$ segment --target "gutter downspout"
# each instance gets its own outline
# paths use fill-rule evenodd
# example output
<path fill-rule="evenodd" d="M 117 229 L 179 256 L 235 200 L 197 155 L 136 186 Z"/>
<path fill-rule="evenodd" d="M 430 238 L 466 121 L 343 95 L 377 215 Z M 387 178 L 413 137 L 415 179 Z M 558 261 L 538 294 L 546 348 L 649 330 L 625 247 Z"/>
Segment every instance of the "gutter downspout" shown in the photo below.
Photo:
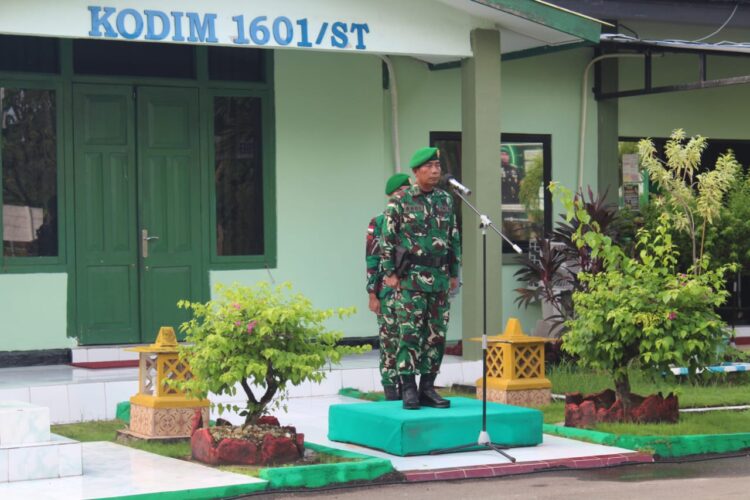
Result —
<path fill-rule="evenodd" d="M 400 152 L 398 121 L 398 95 L 395 71 L 391 59 L 385 55 L 378 56 L 383 60 L 386 65 L 388 72 L 389 84 L 389 88 L 391 96 L 391 116 L 392 122 L 391 127 L 394 161 L 395 173 L 401 173 Z"/>
<path fill-rule="evenodd" d="M 588 75 L 591 68 L 596 63 L 602 60 L 613 58 L 632 57 L 644 57 L 644 54 L 606 54 L 593 58 L 587 65 L 583 72 L 582 85 L 582 98 L 580 124 L 579 139 L 579 149 L 578 158 L 579 162 L 578 169 L 578 178 L 577 187 L 578 191 L 582 191 L 582 185 L 584 165 L 586 123 L 587 109 L 587 97 Z"/>

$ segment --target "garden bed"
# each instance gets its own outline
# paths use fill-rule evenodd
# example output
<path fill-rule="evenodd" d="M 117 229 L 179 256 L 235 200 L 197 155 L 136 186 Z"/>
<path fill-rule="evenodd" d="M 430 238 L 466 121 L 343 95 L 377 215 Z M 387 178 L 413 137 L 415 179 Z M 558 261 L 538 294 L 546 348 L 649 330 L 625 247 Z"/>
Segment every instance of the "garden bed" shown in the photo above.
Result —
<path fill-rule="evenodd" d="M 335 483 L 343 483 L 355 481 L 372 481 L 395 472 L 389 460 L 341 450 L 306 442 L 304 456 L 294 463 L 275 467 L 235 466 L 216 466 L 220 470 L 256 477 L 267 480 L 269 489 L 296 487 L 316 488 Z M 126 423 L 120 420 L 110 420 L 81 423 L 56 425 L 52 426 L 52 432 L 84 442 L 99 441 L 116 442 L 117 431 L 125 427 Z M 190 461 L 191 451 L 189 440 L 174 443 L 160 443 L 129 440 L 120 444 L 167 457 Z"/>
<path fill-rule="evenodd" d="M 636 431 L 643 434 L 603 432 L 599 430 L 582 429 L 550 424 L 545 424 L 542 430 L 546 433 L 568 438 L 576 439 L 604 445 L 651 453 L 660 458 L 674 458 L 695 455 L 729 453 L 750 449 L 750 432 L 675 435 L 674 432 L 680 432 L 679 424 L 653 424 L 641 426 Z M 600 427 L 620 426 L 633 428 L 637 424 L 608 424 Z M 749 415 L 745 417 L 750 421 L 750 412 Z M 610 430 L 625 430 L 615 428 Z M 748 428 L 745 423 L 744 429 Z"/>

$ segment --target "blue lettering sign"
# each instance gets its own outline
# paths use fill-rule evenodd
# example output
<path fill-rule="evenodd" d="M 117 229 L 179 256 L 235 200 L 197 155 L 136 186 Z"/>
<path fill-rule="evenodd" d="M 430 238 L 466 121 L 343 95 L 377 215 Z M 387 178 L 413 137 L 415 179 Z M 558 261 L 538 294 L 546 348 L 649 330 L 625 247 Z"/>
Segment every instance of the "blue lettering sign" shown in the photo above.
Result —
<path fill-rule="evenodd" d="M 331 31 L 332 31 L 331 42 L 332 46 L 338 48 L 345 48 L 348 43 L 347 31 L 347 27 L 345 23 L 341 22 L 336 22 L 332 24 Z"/>
<path fill-rule="evenodd" d="M 121 37 L 128 39 L 135 39 L 139 37 L 143 30 L 143 19 L 139 12 L 131 8 L 127 8 L 120 11 L 117 16 L 116 21 L 117 29 Z M 129 15 L 132 18 L 134 26 L 133 27 L 134 29 L 130 32 L 127 31 L 126 23 L 126 19 Z"/>
<path fill-rule="evenodd" d="M 366 46 L 364 43 L 364 33 L 369 33 L 369 28 L 368 24 L 364 23 L 352 23 L 350 33 L 356 33 L 357 39 L 357 45 L 354 47 L 358 50 L 365 50 Z"/>
<path fill-rule="evenodd" d="M 184 14 L 182 12 L 178 12 L 172 11 L 170 14 L 174 21 L 174 34 L 172 38 L 173 41 L 181 42 L 185 41 L 182 30 L 182 19 Z"/>
<path fill-rule="evenodd" d="M 117 10 L 112 7 L 99 7 L 89 6 L 88 9 L 91 14 L 91 29 L 89 32 L 89 36 L 96 37 L 102 36 L 101 29 L 104 28 L 104 36 L 108 38 L 116 38 L 117 34 L 110 23 L 108 18 Z"/>
<path fill-rule="evenodd" d="M 141 11 L 131 8 L 119 10 L 114 7 L 88 6 L 91 24 L 89 37 L 122 38 L 129 40 L 142 39 L 150 41 L 160 41 L 168 39 L 175 42 L 208 43 L 220 43 L 216 31 L 217 14 L 146 9 Z M 246 24 L 244 15 L 237 15 L 230 18 L 236 24 L 236 35 L 222 34 L 223 39 L 231 39 L 234 44 L 241 45 L 253 44 L 259 46 L 269 45 L 288 46 L 295 41 L 297 47 L 305 48 L 320 47 L 324 48 L 351 49 L 356 38 L 355 50 L 366 50 L 365 37 L 370 31 L 368 23 L 349 23 L 341 21 L 330 22 L 326 21 L 322 22 L 318 26 L 310 24 L 308 18 L 292 19 L 284 15 L 272 18 L 263 15 L 255 17 Z"/>
<path fill-rule="evenodd" d="M 286 17 L 282 16 L 275 19 L 273 26 L 273 33 L 276 43 L 282 46 L 285 46 L 290 44 L 294 36 L 293 26 L 290 20 Z M 286 32 L 284 36 L 282 36 L 281 30 L 280 26 L 283 25 Z"/>
<path fill-rule="evenodd" d="M 301 40 L 297 44 L 298 47 L 302 47 L 306 48 L 313 47 L 309 40 L 308 27 L 308 18 L 298 19 L 296 24 L 300 26 L 301 34 Z"/>
<path fill-rule="evenodd" d="M 170 20 L 165 12 L 153 10 L 143 10 L 146 17 L 147 30 L 145 37 L 146 40 L 163 40 L 169 35 L 170 29 Z M 161 31 L 157 33 L 156 31 L 155 24 L 155 19 L 159 19 L 161 26 Z"/>
<path fill-rule="evenodd" d="M 215 21 L 218 15 L 209 13 L 204 15 L 202 22 L 198 13 L 189 12 L 185 14 L 189 20 L 190 34 L 187 39 L 190 42 L 203 42 L 218 43 L 215 32 Z"/>

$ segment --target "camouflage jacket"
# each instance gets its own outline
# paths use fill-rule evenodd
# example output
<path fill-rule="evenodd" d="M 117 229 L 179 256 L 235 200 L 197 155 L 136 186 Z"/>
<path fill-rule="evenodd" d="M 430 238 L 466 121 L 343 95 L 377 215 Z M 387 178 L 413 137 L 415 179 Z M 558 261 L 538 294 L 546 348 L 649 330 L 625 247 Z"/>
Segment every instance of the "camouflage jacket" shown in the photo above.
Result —
<path fill-rule="evenodd" d="M 379 296 L 381 291 L 383 274 L 380 262 L 381 260 L 381 250 L 380 245 L 384 215 L 381 214 L 371 220 L 368 227 L 366 241 L 365 253 L 367 280 L 366 288 L 368 293 L 374 293 Z"/>
<path fill-rule="evenodd" d="M 411 265 L 405 275 L 400 277 L 401 288 L 429 292 L 447 291 L 450 285 L 449 278 L 458 276 L 461 255 L 459 235 L 452 196 L 445 191 L 437 188 L 428 193 L 422 192 L 417 184 L 396 194 L 389 200 L 385 213 L 385 220 L 381 245 L 381 266 L 385 274 L 395 273 L 395 264 L 396 248 L 400 246 L 406 248 L 410 255 L 419 257 L 444 258 L 445 264 L 435 267 L 418 264 Z"/>

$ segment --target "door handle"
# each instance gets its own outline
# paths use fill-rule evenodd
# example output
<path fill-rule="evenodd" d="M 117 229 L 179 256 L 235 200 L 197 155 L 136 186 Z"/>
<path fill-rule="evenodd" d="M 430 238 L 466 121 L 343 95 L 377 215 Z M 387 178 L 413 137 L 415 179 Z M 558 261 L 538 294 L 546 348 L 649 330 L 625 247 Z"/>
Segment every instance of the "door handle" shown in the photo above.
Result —
<path fill-rule="evenodd" d="M 147 259 L 148 255 L 148 243 L 151 241 L 159 240 L 159 236 L 149 236 L 147 229 L 142 229 L 142 257 Z"/>

